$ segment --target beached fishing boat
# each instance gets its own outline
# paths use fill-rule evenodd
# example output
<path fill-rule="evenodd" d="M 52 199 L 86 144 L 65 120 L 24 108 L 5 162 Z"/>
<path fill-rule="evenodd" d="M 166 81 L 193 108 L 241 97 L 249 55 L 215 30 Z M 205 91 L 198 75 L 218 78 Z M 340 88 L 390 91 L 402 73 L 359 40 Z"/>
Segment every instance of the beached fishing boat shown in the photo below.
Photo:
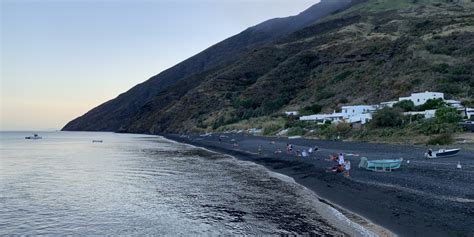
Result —
<path fill-rule="evenodd" d="M 424 155 L 425 158 L 431 159 L 436 158 L 440 158 L 454 156 L 462 149 L 459 148 L 455 148 L 457 149 L 440 149 L 437 151 L 432 151 L 431 149 L 426 153 Z"/>
<path fill-rule="evenodd" d="M 362 157 L 358 167 L 360 168 L 364 168 L 368 170 L 375 171 L 392 171 L 392 170 L 400 168 L 403 160 L 403 158 L 397 159 L 377 160 L 369 160 L 365 157 Z"/>

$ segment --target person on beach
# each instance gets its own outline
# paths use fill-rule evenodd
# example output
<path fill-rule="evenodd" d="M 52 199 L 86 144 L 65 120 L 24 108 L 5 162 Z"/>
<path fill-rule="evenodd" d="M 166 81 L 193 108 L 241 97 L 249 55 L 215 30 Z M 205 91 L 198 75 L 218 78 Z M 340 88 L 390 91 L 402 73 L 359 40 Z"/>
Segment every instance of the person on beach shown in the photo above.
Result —
<path fill-rule="evenodd" d="M 287 154 L 291 153 L 290 152 L 290 147 L 288 143 L 286 145 Z"/>
<path fill-rule="evenodd" d="M 329 155 L 329 159 L 326 159 L 326 161 L 337 161 L 338 159 L 337 155 L 333 154 L 334 155 Z"/>
<path fill-rule="evenodd" d="M 342 166 L 344 165 L 344 157 L 343 153 L 339 153 L 338 160 L 338 164 Z"/>
<path fill-rule="evenodd" d="M 349 177 L 350 176 L 349 172 L 351 168 L 351 164 L 349 160 L 346 160 L 344 164 L 344 175 L 345 177 Z"/>
<path fill-rule="evenodd" d="M 344 166 L 339 164 L 338 165 L 332 168 L 331 171 L 335 173 L 342 173 L 344 170 Z"/>
<path fill-rule="evenodd" d="M 336 173 L 340 173 L 344 171 L 345 161 L 344 162 L 344 157 L 343 153 L 339 153 L 339 156 L 334 155 L 330 156 L 330 160 L 333 161 L 337 161 L 337 165 L 331 168 L 331 171 Z"/>
<path fill-rule="evenodd" d="M 307 157 L 308 155 L 307 151 L 305 150 L 303 150 L 301 154 L 303 158 L 304 157 Z"/>
<path fill-rule="evenodd" d="M 298 150 L 296 150 L 296 157 L 300 157 L 301 156 L 301 152 Z"/>
<path fill-rule="evenodd" d="M 311 146 L 308 150 L 308 152 L 310 155 L 313 151 L 313 148 Z"/>

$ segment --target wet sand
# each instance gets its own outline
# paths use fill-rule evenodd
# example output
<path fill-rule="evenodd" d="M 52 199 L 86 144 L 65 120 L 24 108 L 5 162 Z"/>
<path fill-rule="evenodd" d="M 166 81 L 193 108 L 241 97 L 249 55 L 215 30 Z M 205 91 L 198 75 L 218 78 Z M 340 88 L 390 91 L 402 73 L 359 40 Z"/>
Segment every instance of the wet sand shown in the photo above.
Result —
<path fill-rule="evenodd" d="M 356 213 L 381 226 L 401 236 L 474 236 L 474 155 L 472 151 L 463 150 L 455 157 L 427 160 L 423 158 L 426 147 L 350 142 L 326 141 L 315 140 L 259 137 L 241 134 L 224 134 L 220 142 L 218 133 L 210 136 L 188 135 L 190 136 L 165 135 L 167 138 L 231 155 L 243 160 L 251 161 L 293 178 L 297 182 L 313 191 L 329 203 Z M 370 159 L 388 159 L 405 158 L 401 168 L 392 172 L 374 172 L 358 168 L 359 160 L 364 156 Z M 335 154 L 341 152 L 355 155 L 346 155 L 346 160 L 350 160 L 352 167 L 349 178 L 342 175 L 327 172 L 328 167 L 334 166 L 334 162 L 327 160 L 330 154 Z M 304 158 L 295 156 L 295 151 L 309 148 L 311 146 L 319 146 L 320 150 Z M 294 147 L 293 154 L 286 154 L 286 143 L 292 143 Z M 461 171 L 455 167 L 459 160 L 462 166 Z M 276 149 L 281 149 L 282 153 L 275 154 Z"/>

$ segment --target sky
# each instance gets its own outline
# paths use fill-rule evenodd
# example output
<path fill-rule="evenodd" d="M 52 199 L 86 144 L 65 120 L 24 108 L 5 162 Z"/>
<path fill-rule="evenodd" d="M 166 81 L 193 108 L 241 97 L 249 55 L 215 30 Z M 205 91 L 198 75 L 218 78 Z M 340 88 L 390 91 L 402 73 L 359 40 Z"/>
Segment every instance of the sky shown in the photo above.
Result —
<path fill-rule="evenodd" d="M 94 107 L 115 97 L 147 79 L 222 40 L 270 18 L 296 15 L 320 0 L 67 0 L 1 0 L 1 58 L 0 130 L 53 130 L 62 128 L 67 122 L 85 113 Z"/>

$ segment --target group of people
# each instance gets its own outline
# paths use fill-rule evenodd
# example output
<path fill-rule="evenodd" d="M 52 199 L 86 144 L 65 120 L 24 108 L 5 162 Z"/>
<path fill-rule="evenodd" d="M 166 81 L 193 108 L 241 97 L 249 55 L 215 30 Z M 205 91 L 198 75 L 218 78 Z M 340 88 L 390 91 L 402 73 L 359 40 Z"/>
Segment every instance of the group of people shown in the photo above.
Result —
<path fill-rule="evenodd" d="M 312 153 L 318 150 L 320 148 L 317 146 L 313 147 L 315 148 L 311 147 L 308 150 L 304 149 L 301 152 L 299 149 L 295 151 L 295 155 L 298 157 L 307 157 Z M 293 144 L 289 143 L 287 143 L 286 146 L 286 153 L 288 154 L 292 154 L 294 149 L 294 148 Z M 281 150 L 277 148 L 278 149 L 274 152 L 277 153 L 281 153 Z"/>
<path fill-rule="evenodd" d="M 334 155 L 330 156 L 330 160 L 338 162 L 337 163 L 337 165 L 331 168 L 331 171 L 335 173 L 344 173 L 345 177 L 349 177 L 349 173 L 351 168 L 351 164 L 349 160 L 345 160 L 344 158 L 344 154 L 340 152 L 338 156 Z"/>

